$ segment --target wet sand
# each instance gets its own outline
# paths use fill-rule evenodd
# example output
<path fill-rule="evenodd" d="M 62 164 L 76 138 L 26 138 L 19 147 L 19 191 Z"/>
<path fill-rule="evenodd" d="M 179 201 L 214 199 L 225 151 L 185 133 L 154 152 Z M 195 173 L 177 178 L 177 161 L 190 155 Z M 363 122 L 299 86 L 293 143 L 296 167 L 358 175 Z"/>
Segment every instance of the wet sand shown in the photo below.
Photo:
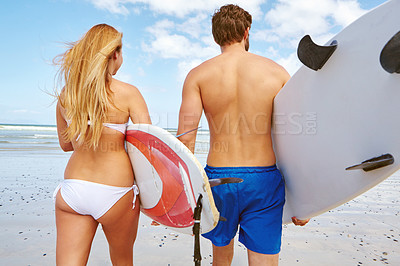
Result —
<path fill-rule="evenodd" d="M 373 189 L 346 204 L 315 218 L 305 227 L 284 226 L 280 265 L 400 265 L 400 171 Z M 38 152 L 28 154 L 23 151 L 7 152 L 7 156 L 3 151 L 0 157 L 0 265 L 55 265 L 55 243 L 56 235 L 52 194 L 54 189 L 62 178 L 64 170 L 69 154 Z M 134 263 L 139 266 L 156 265 L 193 265 L 193 240 L 191 236 L 175 232 L 162 226 L 155 227 L 150 225 L 151 220 L 142 215 L 140 221 L 138 236 L 134 249 Z M 106 241 L 100 225 L 92 247 L 89 265 L 111 265 Z M 246 250 L 242 244 L 236 242 L 233 265 L 247 265 Z M 203 265 L 210 265 L 212 261 L 211 245 L 207 239 L 201 239 Z"/>

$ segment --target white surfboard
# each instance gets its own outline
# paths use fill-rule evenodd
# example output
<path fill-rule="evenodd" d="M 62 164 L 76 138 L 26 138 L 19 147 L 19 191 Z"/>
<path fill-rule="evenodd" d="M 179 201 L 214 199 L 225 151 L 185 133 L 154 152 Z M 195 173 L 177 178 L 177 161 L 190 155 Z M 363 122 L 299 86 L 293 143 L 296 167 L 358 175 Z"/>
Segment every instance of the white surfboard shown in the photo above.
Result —
<path fill-rule="evenodd" d="M 400 0 L 392 0 L 369 12 L 344 29 L 326 44 L 335 46 L 334 39 L 337 43 L 336 49 L 323 66 L 317 71 L 304 65 L 297 71 L 275 98 L 273 136 L 278 165 L 284 177 L 286 185 L 286 203 L 284 209 L 284 223 L 290 222 L 292 215 L 302 219 L 313 217 L 345 203 L 376 185 L 400 169 L 400 74 L 396 73 L 400 56 L 392 57 L 400 52 L 397 34 L 400 30 Z M 323 61 L 310 51 L 308 60 L 310 65 L 318 65 L 318 61 Z M 306 45 L 299 49 L 299 53 L 308 53 Z M 382 162 L 363 162 L 376 157 Z M 384 46 L 392 51 L 382 53 Z"/>
<path fill-rule="evenodd" d="M 200 195 L 202 195 L 202 207 L 200 225 L 200 232 L 205 233 L 210 231 L 217 225 L 219 218 L 219 213 L 215 205 L 207 176 L 201 165 L 187 147 L 169 132 L 156 126 L 145 124 L 136 124 L 128 127 L 126 134 L 126 141 L 128 153 L 130 157 L 135 176 L 135 181 L 139 188 L 140 192 L 141 211 L 154 220 L 176 231 L 188 234 L 193 234 L 192 229 L 195 222 L 193 216 L 197 201 Z"/>

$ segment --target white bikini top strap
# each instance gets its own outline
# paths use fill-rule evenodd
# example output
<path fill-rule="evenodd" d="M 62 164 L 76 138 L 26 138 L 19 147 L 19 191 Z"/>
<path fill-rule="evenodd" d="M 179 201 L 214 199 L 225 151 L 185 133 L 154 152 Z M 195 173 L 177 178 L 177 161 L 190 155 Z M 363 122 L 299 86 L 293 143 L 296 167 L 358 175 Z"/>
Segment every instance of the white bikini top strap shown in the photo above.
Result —
<path fill-rule="evenodd" d="M 128 123 L 120 124 L 104 123 L 102 124 L 107 127 L 118 131 L 122 133 L 123 134 L 127 133 L 126 132 L 126 129 L 128 125 Z"/>
<path fill-rule="evenodd" d="M 105 123 L 103 123 L 104 126 L 118 131 L 122 133 L 123 134 L 127 133 L 126 132 L 126 129 L 128 125 L 128 121 L 127 123 L 121 124 Z M 88 125 L 91 125 L 91 121 L 89 119 L 88 121 Z"/>
<path fill-rule="evenodd" d="M 125 135 L 127 126 L 128 126 L 128 121 L 127 123 L 121 124 L 105 123 L 102 124 L 107 127 L 118 131 Z M 68 126 L 70 125 L 71 121 L 72 120 L 66 120 Z M 91 121 L 89 119 L 88 121 L 88 125 L 91 125 Z"/>

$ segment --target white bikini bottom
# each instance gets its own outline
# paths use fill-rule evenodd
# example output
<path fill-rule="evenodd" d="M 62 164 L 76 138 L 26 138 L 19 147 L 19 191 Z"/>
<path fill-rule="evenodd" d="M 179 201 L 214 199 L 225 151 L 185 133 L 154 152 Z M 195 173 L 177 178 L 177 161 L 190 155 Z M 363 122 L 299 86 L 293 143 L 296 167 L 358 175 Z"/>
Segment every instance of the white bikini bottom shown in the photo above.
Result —
<path fill-rule="evenodd" d="M 135 184 L 131 187 L 119 187 L 96 183 L 88 181 L 75 179 L 64 179 L 56 188 L 53 194 L 54 200 L 59 190 L 63 199 L 73 210 L 82 215 L 91 215 L 96 220 L 102 216 L 120 199 L 132 189 L 134 193 L 133 204 L 132 210 L 135 206 L 136 197 L 139 193 L 139 189 Z"/>

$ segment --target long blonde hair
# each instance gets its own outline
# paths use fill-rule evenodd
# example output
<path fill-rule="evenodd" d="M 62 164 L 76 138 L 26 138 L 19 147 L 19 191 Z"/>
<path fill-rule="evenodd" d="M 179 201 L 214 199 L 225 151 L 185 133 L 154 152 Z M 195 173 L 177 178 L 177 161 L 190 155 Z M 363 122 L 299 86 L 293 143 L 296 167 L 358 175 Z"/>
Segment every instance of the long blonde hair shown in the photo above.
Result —
<path fill-rule="evenodd" d="M 106 24 L 100 24 L 92 27 L 79 41 L 69 44 L 69 48 L 65 53 L 60 55 L 54 59 L 55 64 L 60 65 L 58 76 L 60 82 L 65 81 L 65 86 L 61 93 L 56 96 L 65 110 L 65 115 L 69 125 L 63 134 L 64 138 L 68 141 L 77 140 L 79 145 L 84 143 L 91 147 L 97 149 L 103 128 L 103 123 L 107 121 L 107 112 L 109 107 L 114 105 L 111 96 L 112 93 L 109 86 L 110 79 L 109 66 L 109 62 L 115 52 L 120 52 L 122 45 L 122 34 L 112 27 Z M 88 127 L 88 121 L 90 121 L 90 127 Z"/>

